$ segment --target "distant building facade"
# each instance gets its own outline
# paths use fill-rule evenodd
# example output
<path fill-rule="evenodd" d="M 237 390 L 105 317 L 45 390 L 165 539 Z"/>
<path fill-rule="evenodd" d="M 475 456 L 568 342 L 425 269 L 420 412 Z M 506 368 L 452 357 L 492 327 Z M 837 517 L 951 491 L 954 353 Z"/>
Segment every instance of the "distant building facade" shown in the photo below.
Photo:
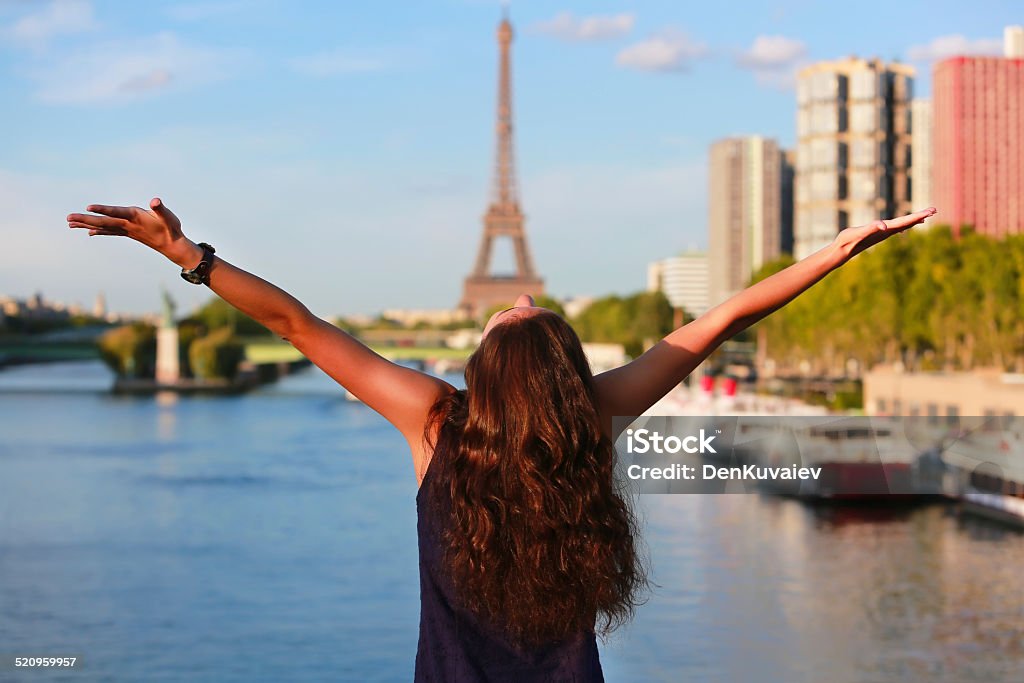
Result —
<path fill-rule="evenodd" d="M 465 311 L 458 309 L 386 309 L 381 312 L 381 317 L 398 323 L 408 327 L 421 323 L 432 325 L 443 325 L 468 319 Z"/>
<path fill-rule="evenodd" d="M 793 227 L 794 223 L 795 159 L 796 159 L 795 150 L 789 149 L 783 151 L 781 159 L 780 192 L 781 190 L 780 205 L 781 216 L 780 221 L 780 252 L 786 254 L 792 254 L 794 249 Z"/>
<path fill-rule="evenodd" d="M 956 56 L 939 62 L 934 66 L 933 89 L 934 115 L 934 155 L 933 188 L 935 203 L 940 210 L 943 222 L 948 222 L 958 234 L 962 226 L 973 226 L 977 232 L 995 237 L 1024 232 L 1024 59 L 1017 57 Z M 1014 53 L 1017 49 L 1015 39 L 1008 41 L 1009 52 Z"/>
<path fill-rule="evenodd" d="M 104 294 L 101 292 L 97 294 L 93 307 L 92 314 L 95 318 L 102 319 L 106 319 L 108 313 L 107 311 L 106 302 Z"/>
<path fill-rule="evenodd" d="M 710 304 L 709 258 L 706 253 L 688 252 L 677 256 L 667 258 L 648 264 L 648 291 L 662 291 L 670 303 L 675 308 L 681 308 L 694 317 L 701 315 L 708 309 Z"/>
<path fill-rule="evenodd" d="M 567 318 L 571 319 L 576 317 L 580 314 L 595 301 L 595 297 L 587 295 L 578 295 L 560 299 L 559 302 L 562 306 Z"/>
<path fill-rule="evenodd" d="M 711 145 L 709 155 L 709 258 L 710 281 L 709 304 L 713 306 L 746 287 L 752 274 L 765 263 L 778 258 L 782 254 L 783 232 L 783 208 L 782 193 L 784 170 L 784 154 L 775 140 L 756 136 L 720 139 Z"/>
<path fill-rule="evenodd" d="M 80 312 L 80 306 L 73 304 L 69 306 L 59 302 L 54 302 L 46 299 L 38 292 L 31 295 L 26 299 L 19 299 L 7 296 L 0 296 L 0 308 L 7 317 L 38 321 L 63 321 Z"/>
<path fill-rule="evenodd" d="M 1009 58 L 1024 58 L 1024 26 L 1016 25 L 1014 26 L 1008 26 L 1004 28 L 1004 57 Z"/>
<path fill-rule="evenodd" d="M 798 115 L 795 184 L 794 257 L 799 260 L 829 244 L 841 229 L 908 212 L 911 208 L 911 102 L 915 69 L 906 65 L 851 57 L 843 60 L 817 63 L 799 71 L 797 83 Z"/>
<path fill-rule="evenodd" d="M 914 99 L 911 104 L 912 135 L 911 152 L 912 165 L 911 170 L 911 203 L 913 211 L 933 206 L 932 193 L 932 157 L 933 145 L 932 104 L 929 99 Z M 922 227 L 932 225 L 926 222 Z"/>
<path fill-rule="evenodd" d="M 942 421 L 964 417 L 1011 417 L 1024 416 L 1024 374 L 1005 373 L 997 369 L 981 369 L 970 372 L 904 372 L 889 366 L 876 366 L 866 373 L 863 378 L 864 406 L 866 414 L 919 417 Z"/>

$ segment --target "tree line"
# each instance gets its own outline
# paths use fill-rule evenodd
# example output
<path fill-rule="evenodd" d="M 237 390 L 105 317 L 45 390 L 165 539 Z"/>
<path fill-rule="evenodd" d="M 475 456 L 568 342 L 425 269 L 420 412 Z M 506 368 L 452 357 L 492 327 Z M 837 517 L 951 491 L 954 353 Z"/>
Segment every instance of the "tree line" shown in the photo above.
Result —
<path fill-rule="evenodd" d="M 762 355 L 775 361 L 780 371 L 797 371 L 802 363 L 810 363 L 813 374 L 844 375 L 851 358 L 862 371 L 876 364 L 900 362 L 910 371 L 961 370 L 992 366 L 1008 371 L 1024 371 L 1024 234 L 997 239 L 980 235 L 967 228 L 957 240 L 947 225 L 907 231 L 859 255 L 779 311 L 762 320 L 756 327 Z M 754 283 L 793 263 L 788 257 L 765 265 L 752 279 Z"/>

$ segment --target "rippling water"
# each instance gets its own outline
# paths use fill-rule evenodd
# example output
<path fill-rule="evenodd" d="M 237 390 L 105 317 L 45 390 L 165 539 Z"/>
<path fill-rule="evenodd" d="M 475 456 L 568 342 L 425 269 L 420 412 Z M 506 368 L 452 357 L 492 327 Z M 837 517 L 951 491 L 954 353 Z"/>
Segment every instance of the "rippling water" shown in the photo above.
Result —
<path fill-rule="evenodd" d="M 419 611 L 415 525 L 415 482 L 404 439 L 364 405 L 345 401 L 335 384 L 315 369 L 241 398 L 192 398 L 166 402 L 106 395 L 109 378 L 97 363 L 16 368 L 0 373 L 0 654 L 78 654 L 83 668 L 70 673 L 0 671 L 16 680 L 411 681 Z M 1024 681 L 1024 534 L 990 523 L 960 516 L 949 507 L 889 508 L 810 507 L 794 501 L 752 496 L 645 496 L 640 501 L 657 589 L 629 627 L 601 646 L 608 681 Z"/>

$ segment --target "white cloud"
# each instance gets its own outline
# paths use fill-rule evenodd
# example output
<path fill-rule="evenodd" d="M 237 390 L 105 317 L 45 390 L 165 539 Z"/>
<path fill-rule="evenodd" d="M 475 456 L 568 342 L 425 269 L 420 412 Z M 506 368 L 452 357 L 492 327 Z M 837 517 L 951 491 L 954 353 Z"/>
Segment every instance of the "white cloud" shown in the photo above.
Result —
<path fill-rule="evenodd" d="M 154 94 L 172 87 L 182 88 L 219 81 L 227 77 L 241 55 L 233 52 L 191 45 L 183 42 L 172 32 L 163 32 L 155 35 L 90 44 L 71 51 L 65 51 L 45 64 L 31 68 L 27 73 L 36 84 L 35 97 L 44 103 L 81 105 L 116 104 Z"/>
<path fill-rule="evenodd" d="M 762 35 L 755 38 L 752 46 L 737 58 L 737 62 L 742 66 L 753 69 L 777 69 L 789 67 L 806 55 L 806 45 L 801 41 L 780 36 Z"/>
<path fill-rule="evenodd" d="M 616 64 L 625 67 L 648 71 L 656 71 L 679 72 L 688 70 L 690 63 L 708 54 L 708 50 L 706 44 L 695 41 L 678 29 L 666 29 L 624 49 L 616 56 Z"/>
<path fill-rule="evenodd" d="M 289 63 L 294 70 L 304 75 L 316 77 L 328 77 L 338 75 L 381 70 L 387 67 L 384 60 L 378 58 L 361 56 L 355 56 L 342 50 L 332 50 L 294 58 Z"/>
<path fill-rule="evenodd" d="M 937 37 L 927 44 L 911 46 L 907 51 L 907 56 L 909 60 L 926 62 L 935 61 L 958 55 L 1002 55 L 1003 42 L 998 38 L 991 38 L 969 39 L 959 33 L 943 36 Z"/>
<path fill-rule="evenodd" d="M 3 32 L 13 42 L 39 49 L 43 48 L 50 40 L 62 36 L 88 32 L 96 29 L 99 25 L 95 18 L 92 3 L 87 0 L 53 0 L 40 10 L 21 18 Z"/>
<path fill-rule="evenodd" d="M 806 61 L 807 50 L 805 44 L 801 41 L 777 35 L 761 35 L 756 38 L 750 48 L 739 53 L 736 58 L 737 65 L 753 72 L 759 84 L 766 87 L 785 90 L 792 89 L 795 84 L 797 71 Z"/>
<path fill-rule="evenodd" d="M 627 34 L 632 30 L 635 20 L 634 15 L 626 13 L 616 15 L 602 16 L 576 17 L 571 12 L 562 11 L 551 19 L 535 23 L 532 27 L 533 31 L 549 35 L 559 39 L 571 41 L 592 41 L 609 39 L 619 37 Z"/>

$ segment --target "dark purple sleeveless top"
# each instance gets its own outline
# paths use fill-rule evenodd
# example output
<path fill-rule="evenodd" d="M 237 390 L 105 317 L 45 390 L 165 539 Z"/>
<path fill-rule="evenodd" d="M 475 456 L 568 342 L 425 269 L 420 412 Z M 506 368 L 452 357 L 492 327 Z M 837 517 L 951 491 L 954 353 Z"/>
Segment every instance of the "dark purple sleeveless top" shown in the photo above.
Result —
<path fill-rule="evenodd" d="M 431 487 L 432 473 L 440 469 L 432 462 L 425 473 L 417 498 L 418 533 L 421 606 L 419 638 L 415 666 L 415 682 L 503 682 L 588 683 L 604 681 L 594 632 L 580 633 L 564 641 L 524 654 L 512 648 L 494 625 L 484 623 L 472 613 L 458 606 L 454 598 L 454 585 L 442 567 L 444 551 L 440 534 L 442 521 L 447 519 L 448 504 L 444 499 L 447 486 Z M 434 457 L 444 456 L 439 450 Z"/>

